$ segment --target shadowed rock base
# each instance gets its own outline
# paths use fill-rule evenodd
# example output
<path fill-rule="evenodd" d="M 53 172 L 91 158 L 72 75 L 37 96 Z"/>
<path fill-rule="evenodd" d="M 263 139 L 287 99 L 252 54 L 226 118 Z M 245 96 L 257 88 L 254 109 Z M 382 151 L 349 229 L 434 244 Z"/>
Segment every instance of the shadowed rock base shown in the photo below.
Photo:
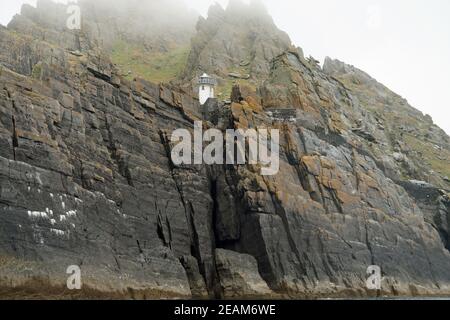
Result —
<path fill-rule="evenodd" d="M 233 5 L 227 10 L 214 6 L 208 19 L 199 22 L 198 37 L 213 40 L 207 43 L 194 41 L 184 77 L 189 82 L 200 68 L 228 69 L 223 79 L 232 71 L 251 75 L 245 86 L 234 86 L 230 103 L 212 100 L 202 109 L 197 99 L 177 84 L 154 84 L 144 80 L 124 78 L 97 40 L 105 37 L 106 25 L 93 14 L 84 16 L 82 31 L 61 30 L 60 25 L 52 25 L 52 2 L 40 0 L 37 10 L 29 6 L 6 28 L 0 26 L 0 279 L 0 298 L 127 298 L 131 299 L 174 298 L 334 298 L 389 296 L 442 296 L 450 292 L 450 215 L 449 186 L 450 138 L 407 102 L 358 69 L 328 58 L 323 69 L 312 59 L 305 59 L 301 50 L 290 47 L 287 36 L 277 30 L 267 13 Z M 280 130 L 280 170 L 276 176 L 262 176 L 260 165 L 179 165 L 173 164 L 171 134 L 178 129 L 193 130 L 195 121 L 203 121 L 203 129 L 227 130 L 264 128 Z M 65 291 L 67 266 L 79 265 L 85 290 L 79 293 Z M 374 264 L 380 267 L 384 278 L 380 293 L 366 291 L 366 269 Z M 236 63 L 246 70 L 231 70 Z M 93 1 L 79 1 L 82 6 Z"/>

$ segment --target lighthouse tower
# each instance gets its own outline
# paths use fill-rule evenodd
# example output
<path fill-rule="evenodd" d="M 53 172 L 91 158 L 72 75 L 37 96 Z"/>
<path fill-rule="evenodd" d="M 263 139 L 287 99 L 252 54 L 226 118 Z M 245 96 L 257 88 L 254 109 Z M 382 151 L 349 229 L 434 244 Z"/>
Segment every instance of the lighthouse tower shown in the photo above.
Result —
<path fill-rule="evenodd" d="M 199 87 L 199 95 L 200 105 L 204 105 L 209 98 L 214 98 L 215 96 L 215 87 L 217 83 L 215 79 L 204 73 L 199 79 L 198 83 Z"/>

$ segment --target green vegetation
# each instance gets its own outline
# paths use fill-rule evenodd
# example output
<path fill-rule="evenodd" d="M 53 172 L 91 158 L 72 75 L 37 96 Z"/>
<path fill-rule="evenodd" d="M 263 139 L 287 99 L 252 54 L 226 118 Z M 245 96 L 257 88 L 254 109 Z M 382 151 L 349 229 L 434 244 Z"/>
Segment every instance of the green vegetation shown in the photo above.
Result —
<path fill-rule="evenodd" d="M 40 62 L 35 65 L 34 66 L 32 70 L 32 75 L 31 73 L 32 78 L 36 79 L 40 79 L 42 74 L 42 63 Z"/>
<path fill-rule="evenodd" d="M 224 80 L 219 83 L 216 89 L 216 93 L 219 98 L 222 99 L 229 99 L 229 98 L 231 95 L 233 85 L 238 83 L 238 81 L 234 80 Z"/>
<path fill-rule="evenodd" d="M 415 137 L 411 135 L 405 136 L 405 141 L 410 148 L 419 153 L 426 163 L 430 165 L 431 169 L 438 173 L 442 174 L 444 176 L 450 176 L 450 166 L 448 165 L 450 157 L 450 153 L 444 149 L 439 150 L 433 147 L 432 143 L 424 142 Z"/>
<path fill-rule="evenodd" d="M 256 87 L 251 80 L 245 79 L 240 79 L 228 77 L 220 81 L 216 89 L 216 94 L 219 98 L 223 99 L 227 99 L 231 96 L 232 88 L 235 84 L 244 85 L 256 91 Z M 242 75 L 247 75 L 251 73 L 250 62 L 245 65 L 237 66 L 226 72 L 227 73 L 234 73 Z"/>
<path fill-rule="evenodd" d="M 112 60 L 121 70 L 126 78 L 130 80 L 137 76 L 155 83 L 163 82 L 167 82 L 176 78 L 184 68 L 189 52 L 189 46 L 178 47 L 164 53 L 160 52 L 151 52 L 145 49 L 143 45 L 130 44 L 120 39 L 115 45 L 112 51 Z"/>
<path fill-rule="evenodd" d="M 450 177 L 450 152 L 447 150 L 438 146 L 439 142 L 428 139 L 427 137 L 431 128 L 431 122 L 425 118 L 421 117 L 419 113 L 404 103 L 402 98 L 390 93 L 385 100 L 376 97 L 371 88 L 363 84 L 358 84 L 358 82 L 350 76 L 343 76 L 338 79 L 348 88 L 357 93 L 362 107 L 383 120 L 384 125 L 389 133 L 393 144 L 398 140 L 411 150 L 407 155 L 409 159 L 421 169 L 431 169 L 436 173 L 440 175 Z M 407 169 L 401 172 L 403 180 L 418 178 Z M 377 154 L 377 150 L 372 151 Z M 384 150 L 380 149 L 381 153 Z M 412 176 L 407 175 L 412 174 Z"/>
<path fill-rule="evenodd" d="M 252 81 L 243 79 L 227 79 L 225 80 L 221 80 L 218 85 L 216 89 L 216 94 L 218 98 L 224 100 L 228 100 L 231 96 L 231 94 L 233 86 L 238 84 L 244 86 L 245 86 L 249 89 L 254 92 L 256 92 L 257 88 L 257 87 Z"/>

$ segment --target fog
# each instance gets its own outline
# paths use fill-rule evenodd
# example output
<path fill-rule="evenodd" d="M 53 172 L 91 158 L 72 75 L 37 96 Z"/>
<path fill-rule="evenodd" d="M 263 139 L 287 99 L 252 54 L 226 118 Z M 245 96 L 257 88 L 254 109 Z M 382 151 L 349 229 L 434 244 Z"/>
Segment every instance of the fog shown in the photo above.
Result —
<path fill-rule="evenodd" d="M 302 47 L 307 55 L 311 55 L 322 62 L 326 55 L 346 62 L 367 72 L 379 81 L 408 100 L 410 104 L 427 114 L 430 114 L 438 125 L 450 133 L 449 111 L 450 107 L 447 96 L 450 84 L 450 2 L 446 0 L 316 0 L 312 1 L 300 0 L 263 0 L 279 28 L 287 32 L 296 46 Z M 26 3 L 35 4 L 36 0 L 2 0 L 0 15 L 0 23 L 6 25 L 13 15 L 19 12 L 21 4 Z M 228 0 L 184 0 L 189 7 L 206 16 L 209 5 L 215 2 L 225 6 Z"/>

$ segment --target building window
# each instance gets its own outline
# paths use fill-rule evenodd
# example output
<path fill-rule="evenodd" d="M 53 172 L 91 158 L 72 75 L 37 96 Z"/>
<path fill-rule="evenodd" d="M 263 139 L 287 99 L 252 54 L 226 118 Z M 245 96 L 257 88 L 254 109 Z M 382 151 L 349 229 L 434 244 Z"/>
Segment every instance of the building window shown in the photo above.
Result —
<path fill-rule="evenodd" d="M 203 90 L 205 90 L 205 86 L 203 84 L 202 89 Z"/>

